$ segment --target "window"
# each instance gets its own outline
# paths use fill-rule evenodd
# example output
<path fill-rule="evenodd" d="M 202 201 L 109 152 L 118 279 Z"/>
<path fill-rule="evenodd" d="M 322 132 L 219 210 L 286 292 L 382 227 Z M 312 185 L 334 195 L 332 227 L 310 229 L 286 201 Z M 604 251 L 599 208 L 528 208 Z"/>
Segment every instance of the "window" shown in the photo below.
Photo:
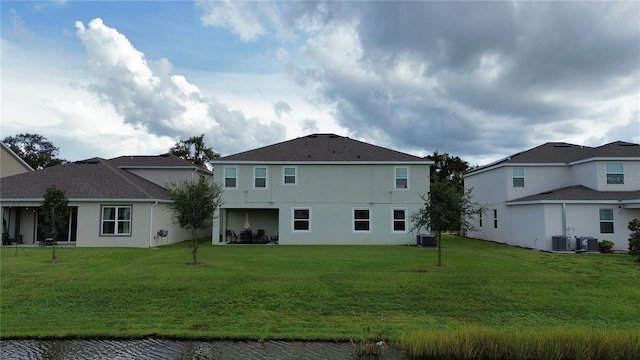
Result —
<path fill-rule="evenodd" d="M 493 209 L 494 224 L 494 228 L 497 228 L 498 226 L 498 222 L 497 209 Z"/>
<path fill-rule="evenodd" d="M 267 187 L 267 168 L 265 167 L 255 167 L 254 170 L 254 188 L 259 189 L 266 189 Z"/>
<path fill-rule="evenodd" d="M 102 206 L 101 235 L 131 235 L 131 206 Z"/>
<path fill-rule="evenodd" d="M 600 209 L 599 214 L 600 212 L 599 218 L 600 216 L 600 233 L 614 233 L 613 210 L 614 209 Z"/>
<path fill-rule="evenodd" d="M 365 209 L 359 208 L 361 209 L 353 209 L 353 232 L 370 232 L 371 227 L 370 220 L 370 215 L 371 209 Z"/>
<path fill-rule="evenodd" d="M 624 170 L 622 162 L 606 162 L 606 174 L 607 184 L 624 184 Z"/>
<path fill-rule="evenodd" d="M 397 232 L 406 233 L 407 229 L 407 208 L 393 208 L 392 211 L 392 231 Z"/>
<path fill-rule="evenodd" d="M 235 167 L 225 167 L 224 170 L 224 187 L 227 188 L 237 188 L 237 168 Z"/>
<path fill-rule="evenodd" d="M 293 213 L 292 228 L 294 232 L 309 232 L 311 229 L 311 210 L 308 208 L 294 208 Z"/>
<path fill-rule="evenodd" d="M 395 167 L 394 170 L 394 183 L 395 189 L 407 189 L 409 188 L 408 179 L 408 175 L 409 169 L 406 167 Z"/>
<path fill-rule="evenodd" d="M 517 167 L 512 169 L 513 187 L 524 187 L 524 180 L 525 182 L 524 175 L 524 168 L 520 167 Z"/>
<path fill-rule="evenodd" d="M 479 227 L 482 227 L 483 225 L 483 213 L 481 209 L 478 213 L 479 213 Z"/>
<path fill-rule="evenodd" d="M 296 185 L 297 183 L 297 168 L 295 167 L 284 167 L 283 170 L 283 184 L 288 185 Z"/>

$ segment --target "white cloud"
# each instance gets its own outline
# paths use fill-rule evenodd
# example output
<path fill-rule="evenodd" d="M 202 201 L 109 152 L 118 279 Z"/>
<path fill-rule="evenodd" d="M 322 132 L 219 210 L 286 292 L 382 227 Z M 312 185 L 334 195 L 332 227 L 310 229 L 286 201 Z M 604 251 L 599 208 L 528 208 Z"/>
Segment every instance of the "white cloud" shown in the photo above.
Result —
<path fill-rule="evenodd" d="M 127 38 L 115 29 L 107 27 L 100 19 L 93 19 L 86 28 L 80 21 L 76 24 L 78 35 L 87 49 L 89 60 L 89 71 L 92 76 L 91 83 L 88 88 L 106 103 L 112 105 L 118 114 L 135 127 L 144 129 L 159 136 L 179 136 L 184 139 L 194 135 L 203 133 L 208 136 L 204 138 L 216 151 L 226 154 L 285 139 L 286 128 L 281 124 L 276 122 L 262 122 L 255 118 L 248 118 L 243 111 L 232 109 L 213 97 L 204 95 L 198 87 L 190 82 L 183 75 L 171 75 L 173 68 L 168 59 L 161 59 L 150 64 L 142 53 L 134 48 Z"/>

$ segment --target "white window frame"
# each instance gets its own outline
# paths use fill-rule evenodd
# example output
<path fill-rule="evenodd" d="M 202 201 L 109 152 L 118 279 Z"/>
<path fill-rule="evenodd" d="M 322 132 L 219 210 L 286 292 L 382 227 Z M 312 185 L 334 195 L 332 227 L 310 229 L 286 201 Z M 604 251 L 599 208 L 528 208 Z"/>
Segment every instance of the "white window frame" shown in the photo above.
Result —
<path fill-rule="evenodd" d="M 268 182 L 269 176 L 269 167 L 267 166 L 254 166 L 253 169 L 253 189 L 260 190 L 264 190 L 268 189 L 269 185 L 269 180 Z M 256 185 L 256 181 L 258 178 L 256 173 L 257 169 L 265 169 L 265 174 L 264 178 L 265 186 L 263 187 L 257 187 Z"/>
<path fill-rule="evenodd" d="M 352 232 L 357 233 L 368 233 L 372 232 L 372 209 L 367 207 L 356 207 L 352 208 Z M 356 219 L 356 211 L 367 211 L 368 213 L 368 218 L 366 219 Z M 366 230 L 362 230 L 356 229 L 356 221 L 361 222 L 367 222 L 368 224 L 368 229 Z"/>
<path fill-rule="evenodd" d="M 237 166 L 224 166 L 223 169 L 223 184 L 225 189 L 238 189 L 239 179 L 239 170 Z M 234 169 L 235 171 L 235 177 L 227 177 L 227 169 Z M 235 186 L 231 187 L 232 186 L 227 186 L 227 179 L 231 179 L 232 178 L 236 179 L 235 180 Z"/>
<path fill-rule="evenodd" d="M 393 188 L 396 190 L 409 190 L 410 186 L 409 182 L 410 174 L 410 170 L 408 166 L 395 166 L 393 172 L 394 170 L 393 183 Z M 397 173 L 398 169 L 406 169 L 406 177 L 399 177 Z M 401 179 L 405 179 L 406 181 L 406 187 L 398 187 L 398 185 L 397 181 Z"/>
<path fill-rule="evenodd" d="M 408 231 L 408 208 L 404 207 L 393 207 L 395 208 L 391 208 L 391 229 L 392 233 L 401 234 L 406 234 Z M 395 212 L 400 210 L 404 212 L 404 218 L 402 219 L 396 219 L 395 216 Z M 404 224 L 404 230 L 396 230 L 395 227 L 396 223 L 398 223 L 401 222 Z"/>
<path fill-rule="evenodd" d="M 311 232 L 312 226 L 312 211 L 310 207 L 293 207 L 292 210 L 291 214 L 292 218 L 291 227 L 291 231 L 295 233 L 307 233 Z M 308 229 L 296 229 L 295 226 L 296 221 L 307 221 L 308 225 Z M 308 219 L 300 218 L 296 218 L 296 212 L 297 210 L 308 211 Z"/>
<path fill-rule="evenodd" d="M 622 162 L 606 162 L 605 166 L 606 178 L 606 182 L 607 184 L 618 185 L 624 184 L 624 163 Z M 614 166 L 618 166 L 622 169 L 620 170 L 609 170 L 609 165 Z M 611 175 L 616 175 L 616 179 L 619 179 L 619 182 L 615 182 L 608 177 Z"/>
<path fill-rule="evenodd" d="M 614 213 L 613 209 L 609 208 L 603 208 L 599 209 L 599 230 L 601 234 L 611 234 L 615 233 L 614 218 Z M 610 223 L 611 225 L 611 232 L 602 232 L 602 227 L 603 223 Z M 610 214 L 611 219 L 603 219 L 603 211 L 605 211 Z"/>
<path fill-rule="evenodd" d="M 283 166 L 282 171 L 283 174 L 282 183 L 285 186 L 296 186 L 298 183 L 297 178 L 298 180 L 298 170 L 297 166 Z M 289 176 L 293 176 L 295 182 L 291 183 L 287 183 L 285 179 Z M 287 175 L 286 173 L 286 169 L 293 169 L 295 174 L 291 175 Z"/>
<path fill-rule="evenodd" d="M 493 224 L 495 229 L 499 228 L 498 227 L 498 214 L 497 209 L 493 209 Z"/>
<path fill-rule="evenodd" d="M 512 186 L 515 187 L 525 187 L 525 171 L 524 167 L 513 167 L 512 170 Z M 521 170 L 521 175 L 519 174 L 516 175 L 516 170 Z M 520 183 L 516 184 L 516 180 L 520 180 L 521 178 L 521 185 Z"/>
<path fill-rule="evenodd" d="M 133 215 L 132 213 L 133 209 L 132 205 L 101 205 L 100 228 L 100 236 L 131 236 L 132 228 L 132 219 Z M 115 219 L 105 219 L 104 215 L 107 208 L 115 209 L 114 210 Z M 105 233 L 105 222 L 113 223 L 114 233 Z M 128 223 L 128 232 L 119 232 L 119 223 Z M 129 219 L 119 219 L 119 215 L 121 210 L 128 210 Z"/>

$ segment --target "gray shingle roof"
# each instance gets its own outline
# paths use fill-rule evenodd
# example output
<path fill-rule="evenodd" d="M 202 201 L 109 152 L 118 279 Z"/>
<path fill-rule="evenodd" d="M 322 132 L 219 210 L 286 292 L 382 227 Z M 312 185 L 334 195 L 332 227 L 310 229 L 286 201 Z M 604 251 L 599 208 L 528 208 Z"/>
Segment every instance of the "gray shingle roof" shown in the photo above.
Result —
<path fill-rule="evenodd" d="M 510 156 L 506 158 L 493 163 L 475 168 L 467 172 L 470 174 L 495 166 L 503 164 L 532 164 L 536 163 L 541 164 L 568 164 L 573 162 L 597 158 L 610 158 L 629 157 L 640 158 L 640 145 L 621 141 L 616 141 L 597 147 L 591 147 L 572 144 L 561 142 L 549 142 L 519 153 Z"/>
<path fill-rule="evenodd" d="M 524 197 L 522 198 L 512 200 L 506 203 L 518 202 L 539 201 L 601 201 L 616 200 L 620 201 L 629 200 L 640 200 L 640 190 L 632 191 L 599 191 L 580 185 L 575 186 L 571 186 Z"/>
<path fill-rule="evenodd" d="M 172 154 L 171 153 L 154 156 L 122 156 L 106 160 L 112 165 L 123 168 L 144 167 L 175 167 L 196 168 L 193 164 Z"/>
<path fill-rule="evenodd" d="M 313 134 L 294 139 L 217 159 L 214 163 L 223 162 L 428 162 L 426 159 L 416 156 L 370 144 L 334 134 Z"/>
<path fill-rule="evenodd" d="M 0 179 L 0 198 L 4 200 L 15 199 L 42 199 L 47 188 L 53 184 L 65 191 L 67 196 L 70 200 L 79 199 L 104 199 L 169 200 L 169 191 L 162 187 L 110 164 L 108 160 L 94 158 L 72 163 L 68 163 L 40 170 L 12 176 Z"/>

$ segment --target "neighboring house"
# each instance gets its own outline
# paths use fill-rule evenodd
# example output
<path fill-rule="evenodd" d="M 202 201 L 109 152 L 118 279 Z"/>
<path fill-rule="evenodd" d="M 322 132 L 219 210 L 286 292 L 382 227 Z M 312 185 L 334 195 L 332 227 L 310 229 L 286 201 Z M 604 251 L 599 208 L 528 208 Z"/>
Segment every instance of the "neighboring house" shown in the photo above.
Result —
<path fill-rule="evenodd" d="M 238 235 L 248 227 L 254 235 L 278 238 L 279 244 L 406 244 L 414 242 L 410 233 L 409 215 L 424 206 L 419 194 L 428 194 L 430 166 L 433 162 L 423 158 L 332 134 L 314 134 L 213 160 L 215 168 L 215 181 L 223 184 L 223 203 L 213 229 L 213 243 L 224 243 L 235 240 L 234 235 Z"/>
<path fill-rule="evenodd" d="M 57 243 L 74 245 L 80 247 L 150 247 L 183 241 L 192 237 L 172 221 L 173 216 L 167 205 L 170 201 L 169 192 L 164 186 L 168 183 L 194 178 L 200 174 L 213 178 L 211 173 L 173 155 L 168 154 L 156 156 L 126 156 L 110 159 L 95 158 L 60 165 L 0 179 L 0 196 L 2 217 L 6 225 L 4 231 L 12 241 L 27 244 L 37 244 L 45 238 L 38 225 L 43 219 L 40 208 L 46 189 L 53 184 L 65 191 L 69 200 L 70 212 L 68 227 L 58 236 Z M 168 236 L 162 238 L 157 234 L 161 229 L 168 230 Z M 210 228 L 201 231 L 201 236 L 208 236 L 212 233 Z"/>
<path fill-rule="evenodd" d="M 0 142 L 0 177 L 5 177 L 28 172 L 35 170 L 16 154 L 5 144 Z"/>
<path fill-rule="evenodd" d="M 547 250 L 567 250 L 553 241 L 555 236 L 567 237 L 570 242 L 570 250 L 576 250 L 576 237 L 586 237 L 614 241 L 614 250 L 627 250 L 629 231 L 626 226 L 633 218 L 640 218 L 640 145 L 618 141 L 597 147 L 588 147 L 559 142 L 547 143 L 488 165 L 470 170 L 465 176 L 465 188 L 473 188 L 473 200 L 485 205 L 489 211 L 474 218 L 476 230 L 466 233 L 471 237 L 490 240 L 523 247 Z"/>

